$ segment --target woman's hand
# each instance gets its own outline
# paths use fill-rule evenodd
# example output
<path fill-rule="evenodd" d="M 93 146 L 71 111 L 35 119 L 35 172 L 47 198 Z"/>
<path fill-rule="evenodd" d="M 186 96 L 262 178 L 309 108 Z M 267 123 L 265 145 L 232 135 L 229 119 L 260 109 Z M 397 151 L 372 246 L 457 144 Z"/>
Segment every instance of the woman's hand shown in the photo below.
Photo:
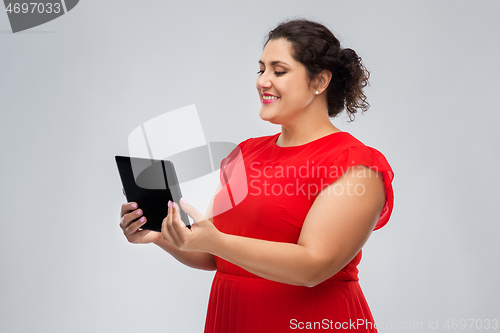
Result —
<path fill-rule="evenodd" d="M 181 207 L 173 202 L 168 202 L 168 216 L 163 220 L 161 236 L 165 240 L 179 249 L 185 251 L 197 251 L 210 253 L 210 249 L 215 240 L 220 233 L 210 220 L 181 198 L 180 203 Z M 180 208 L 188 215 L 192 218 L 194 222 L 191 227 L 191 229 L 187 228 L 181 219 L 180 212 Z"/>
<path fill-rule="evenodd" d="M 121 209 L 121 214 L 120 221 L 119 225 L 127 239 L 131 243 L 139 244 L 140 243 L 144 244 L 154 242 L 161 238 L 161 233 L 139 228 L 148 220 L 143 216 L 143 211 L 137 207 L 137 203 L 133 202 L 122 204 Z"/>

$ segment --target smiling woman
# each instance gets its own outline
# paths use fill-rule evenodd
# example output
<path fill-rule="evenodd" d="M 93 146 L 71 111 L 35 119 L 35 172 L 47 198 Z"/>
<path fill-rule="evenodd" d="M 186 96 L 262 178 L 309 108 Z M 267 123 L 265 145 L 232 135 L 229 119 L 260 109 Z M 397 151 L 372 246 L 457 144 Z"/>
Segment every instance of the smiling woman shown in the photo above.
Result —
<path fill-rule="evenodd" d="M 217 270 L 212 286 L 204 332 L 286 332 L 302 329 L 313 331 L 341 329 L 348 332 L 376 332 L 376 325 L 358 282 L 357 266 L 361 258 L 361 249 L 373 231 L 382 227 L 388 222 L 393 208 L 392 169 L 381 153 L 335 127 L 329 120 L 345 109 L 350 118 L 359 109 L 364 111 L 369 107 L 362 89 L 367 83 L 368 73 L 354 51 L 340 48 L 339 42 L 327 28 L 318 23 L 305 20 L 295 20 L 281 24 L 270 32 L 261 57 L 256 85 L 261 103 L 260 118 L 281 125 L 281 132 L 273 135 L 245 140 L 221 163 L 221 182 L 206 214 L 202 214 L 182 198 L 178 204 L 169 202 L 168 214 L 163 223 L 161 234 L 140 229 L 145 220 L 140 209 L 133 203 L 123 204 L 120 225 L 129 241 L 135 243 L 155 243 L 184 264 L 198 269 Z M 190 229 L 186 228 L 180 218 L 180 208 L 196 221 Z M 231 193 L 247 193 L 246 197 L 236 206 Z"/>
<path fill-rule="evenodd" d="M 293 53 L 292 44 L 288 41 L 284 39 L 279 39 L 268 42 L 259 61 L 260 67 L 259 76 L 257 80 L 257 87 L 263 104 L 260 113 L 260 117 L 264 120 L 277 124 L 284 124 L 292 121 L 300 121 L 308 115 L 312 111 L 317 109 L 315 101 L 315 95 L 311 93 L 314 88 L 310 86 L 306 68 L 301 64 L 293 59 Z M 324 76 L 326 81 L 331 73 L 325 71 Z"/>

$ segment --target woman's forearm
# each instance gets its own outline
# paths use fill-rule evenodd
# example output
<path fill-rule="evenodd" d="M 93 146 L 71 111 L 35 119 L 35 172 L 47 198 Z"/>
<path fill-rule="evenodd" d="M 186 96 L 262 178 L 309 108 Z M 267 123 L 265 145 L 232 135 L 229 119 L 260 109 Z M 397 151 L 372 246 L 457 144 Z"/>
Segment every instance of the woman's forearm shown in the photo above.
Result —
<path fill-rule="evenodd" d="M 213 223 L 191 206 L 181 200 L 182 208 L 195 222 L 190 229 L 186 228 L 180 218 L 180 208 L 174 204 L 170 205 L 166 222 L 162 231 L 162 235 L 168 246 L 172 248 L 174 257 L 185 252 L 209 253 L 232 263 L 254 274 L 266 279 L 293 285 L 306 286 L 313 286 L 325 280 L 341 269 L 338 262 L 332 262 L 333 258 L 329 250 L 330 255 L 325 256 L 318 246 L 308 247 L 299 244 L 270 241 L 233 235 L 223 233 L 216 228 Z M 177 253 L 176 249 L 182 251 Z M 315 251 L 310 249 L 315 247 Z M 177 259 L 182 262 L 182 258 Z"/>
<path fill-rule="evenodd" d="M 210 248 L 211 253 L 244 269 L 254 274 L 267 279 L 288 284 L 304 286 L 313 286 L 326 279 L 325 270 L 320 268 L 325 265 L 314 257 L 308 249 L 298 244 L 275 242 L 220 233 L 217 238 L 212 242 Z"/>
<path fill-rule="evenodd" d="M 213 254 L 203 252 L 185 251 L 180 250 L 176 248 L 171 244 L 170 244 L 160 237 L 154 244 L 155 244 L 173 256 L 177 260 L 181 263 L 187 266 L 198 269 L 205 270 L 216 270 L 216 266 Z"/>

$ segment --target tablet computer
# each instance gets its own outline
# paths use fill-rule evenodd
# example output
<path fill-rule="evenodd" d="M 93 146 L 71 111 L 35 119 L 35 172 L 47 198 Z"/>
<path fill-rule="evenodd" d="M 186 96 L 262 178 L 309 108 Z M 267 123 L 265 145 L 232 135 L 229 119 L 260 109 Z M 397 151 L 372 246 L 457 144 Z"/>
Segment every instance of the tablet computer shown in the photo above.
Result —
<path fill-rule="evenodd" d="M 164 219 L 168 214 L 168 200 L 173 201 L 178 203 L 182 195 L 173 163 L 167 160 L 159 160 L 122 156 L 115 156 L 115 158 L 126 198 L 128 202 L 136 202 L 147 219 L 146 223 L 140 227 L 144 229 L 161 232 L 161 227 Z M 190 229 L 189 219 L 186 213 L 180 210 L 182 222 Z"/>

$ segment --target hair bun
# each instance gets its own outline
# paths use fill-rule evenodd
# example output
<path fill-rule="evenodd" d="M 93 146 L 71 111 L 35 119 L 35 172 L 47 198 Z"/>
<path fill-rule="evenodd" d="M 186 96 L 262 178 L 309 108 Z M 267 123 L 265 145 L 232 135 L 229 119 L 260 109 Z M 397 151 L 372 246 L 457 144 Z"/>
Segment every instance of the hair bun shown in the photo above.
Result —
<path fill-rule="evenodd" d="M 357 55 L 355 51 L 349 48 L 343 48 L 345 49 L 341 49 L 340 52 L 339 56 L 342 62 L 347 65 L 353 63 L 357 64 L 361 62 L 361 58 Z"/>

